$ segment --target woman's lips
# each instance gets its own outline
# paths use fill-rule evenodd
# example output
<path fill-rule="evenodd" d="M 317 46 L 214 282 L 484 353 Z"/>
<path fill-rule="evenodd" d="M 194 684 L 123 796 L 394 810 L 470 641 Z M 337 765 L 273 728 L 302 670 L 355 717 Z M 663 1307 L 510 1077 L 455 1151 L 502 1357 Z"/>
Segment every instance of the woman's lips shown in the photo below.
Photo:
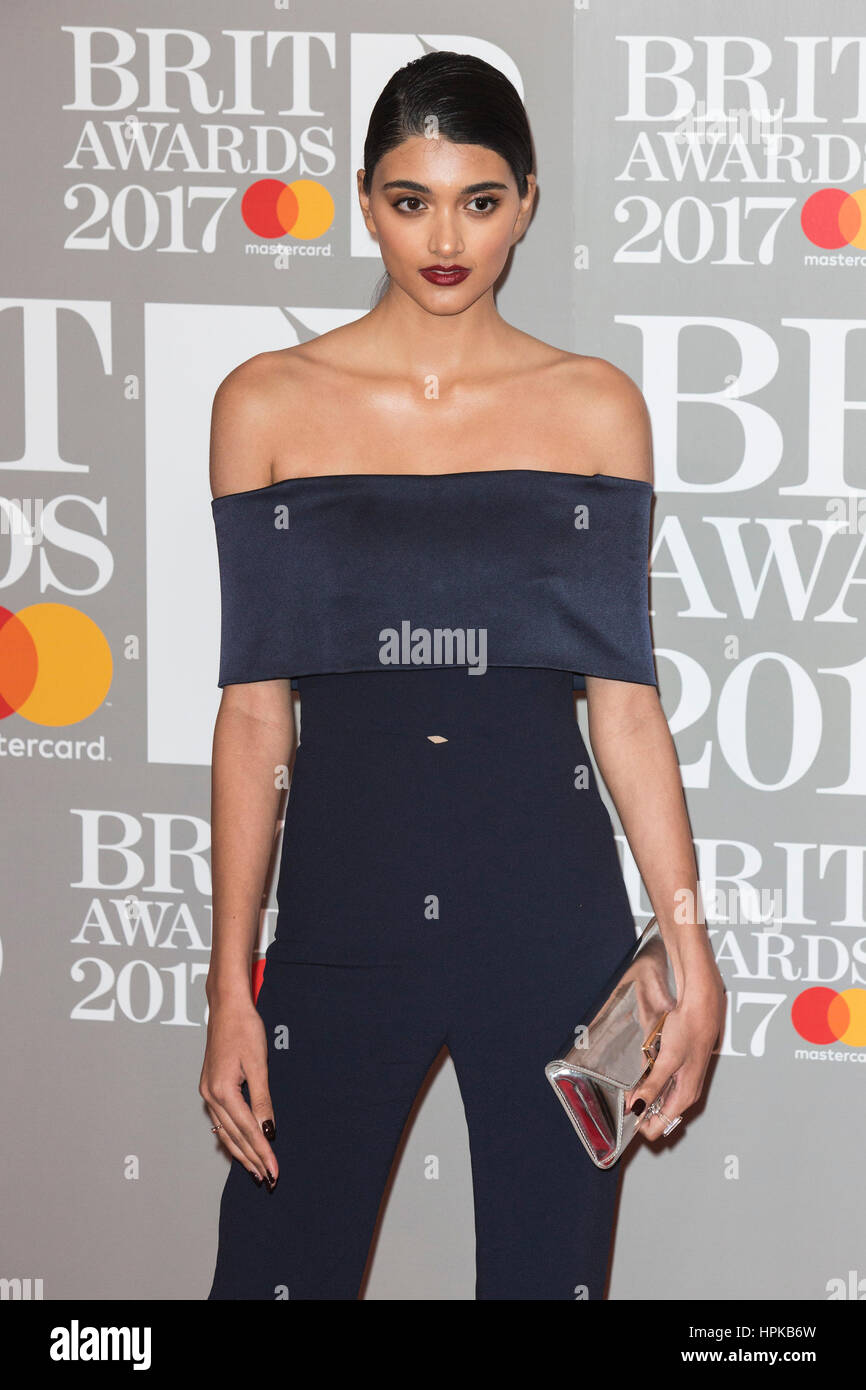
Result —
<path fill-rule="evenodd" d="M 467 277 L 470 272 L 466 267 L 456 265 L 451 267 L 433 266 L 421 269 L 420 274 L 431 283 L 445 286 L 458 284 Z"/>

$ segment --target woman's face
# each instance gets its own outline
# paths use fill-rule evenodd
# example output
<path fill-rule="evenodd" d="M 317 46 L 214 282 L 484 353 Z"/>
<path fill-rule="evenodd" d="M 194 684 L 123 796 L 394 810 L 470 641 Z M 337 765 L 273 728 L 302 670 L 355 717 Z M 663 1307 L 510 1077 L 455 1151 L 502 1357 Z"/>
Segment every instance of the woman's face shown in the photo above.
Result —
<path fill-rule="evenodd" d="M 394 283 L 427 311 L 440 315 L 455 315 L 470 306 L 494 285 L 504 266 L 511 246 L 520 238 L 530 218 L 537 180 L 529 174 L 527 195 L 521 200 L 510 164 L 494 151 L 479 145 L 456 144 L 444 138 L 412 136 L 383 156 L 375 167 L 369 196 L 362 191 L 363 170 L 358 171 L 359 198 L 367 227 L 378 241 L 384 264 Z M 458 268 L 443 276 L 441 268 Z"/>

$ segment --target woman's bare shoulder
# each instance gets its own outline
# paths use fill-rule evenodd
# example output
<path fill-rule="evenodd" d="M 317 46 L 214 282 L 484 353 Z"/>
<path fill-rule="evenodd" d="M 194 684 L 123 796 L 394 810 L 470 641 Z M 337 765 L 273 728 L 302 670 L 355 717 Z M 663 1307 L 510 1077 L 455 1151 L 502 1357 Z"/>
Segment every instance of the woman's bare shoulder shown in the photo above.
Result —
<path fill-rule="evenodd" d="M 281 440 L 284 449 L 286 423 L 301 404 L 316 369 L 304 343 L 289 348 L 259 353 L 239 364 L 220 382 L 213 399 L 210 438 L 210 484 L 213 497 L 270 485 L 272 481 L 272 464 Z"/>
<path fill-rule="evenodd" d="M 557 368 L 557 403 L 562 409 L 561 419 L 575 471 L 606 474 L 653 483 L 651 423 L 645 399 L 638 385 L 625 371 L 603 358 L 564 352 Z"/>

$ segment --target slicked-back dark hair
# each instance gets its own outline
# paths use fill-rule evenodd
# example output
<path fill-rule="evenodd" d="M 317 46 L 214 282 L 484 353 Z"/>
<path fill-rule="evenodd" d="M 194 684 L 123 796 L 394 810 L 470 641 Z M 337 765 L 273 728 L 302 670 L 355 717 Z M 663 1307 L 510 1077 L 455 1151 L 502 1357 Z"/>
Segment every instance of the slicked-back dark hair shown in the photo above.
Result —
<path fill-rule="evenodd" d="M 382 156 L 411 136 L 425 136 L 434 128 L 443 137 L 455 143 L 480 145 L 494 150 L 511 166 L 521 198 L 527 191 L 527 174 L 533 171 L 532 140 L 525 108 L 513 84 L 495 67 L 476 56 L 437 50 L 412 61 L 396 71 L 384 87 L 371 112 L 364 148 L 364 191 L 369 194 L 374 168 Z"/>

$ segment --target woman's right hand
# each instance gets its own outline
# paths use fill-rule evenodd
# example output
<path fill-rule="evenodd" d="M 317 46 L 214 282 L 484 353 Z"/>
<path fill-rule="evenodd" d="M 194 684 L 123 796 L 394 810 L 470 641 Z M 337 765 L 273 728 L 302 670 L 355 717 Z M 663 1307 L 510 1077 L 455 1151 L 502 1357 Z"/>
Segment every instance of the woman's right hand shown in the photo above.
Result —
<path fill-rule="evenodd" d="M 206 1049 L 199 1087 L 220 1139 L 230 1154 L 242 1162 L 260 1184 L 264 1180 L 271 1191 L 278 1176 L 278 1166 L 268 1138 L 274 1138 L 274 1119 L 267 1074 L 267 1041 L 263 1021 L 252 1000 L 210 1004 Z M 248 1085 L 249 1105 L 240 1089 L 243 1081 Z"/>

